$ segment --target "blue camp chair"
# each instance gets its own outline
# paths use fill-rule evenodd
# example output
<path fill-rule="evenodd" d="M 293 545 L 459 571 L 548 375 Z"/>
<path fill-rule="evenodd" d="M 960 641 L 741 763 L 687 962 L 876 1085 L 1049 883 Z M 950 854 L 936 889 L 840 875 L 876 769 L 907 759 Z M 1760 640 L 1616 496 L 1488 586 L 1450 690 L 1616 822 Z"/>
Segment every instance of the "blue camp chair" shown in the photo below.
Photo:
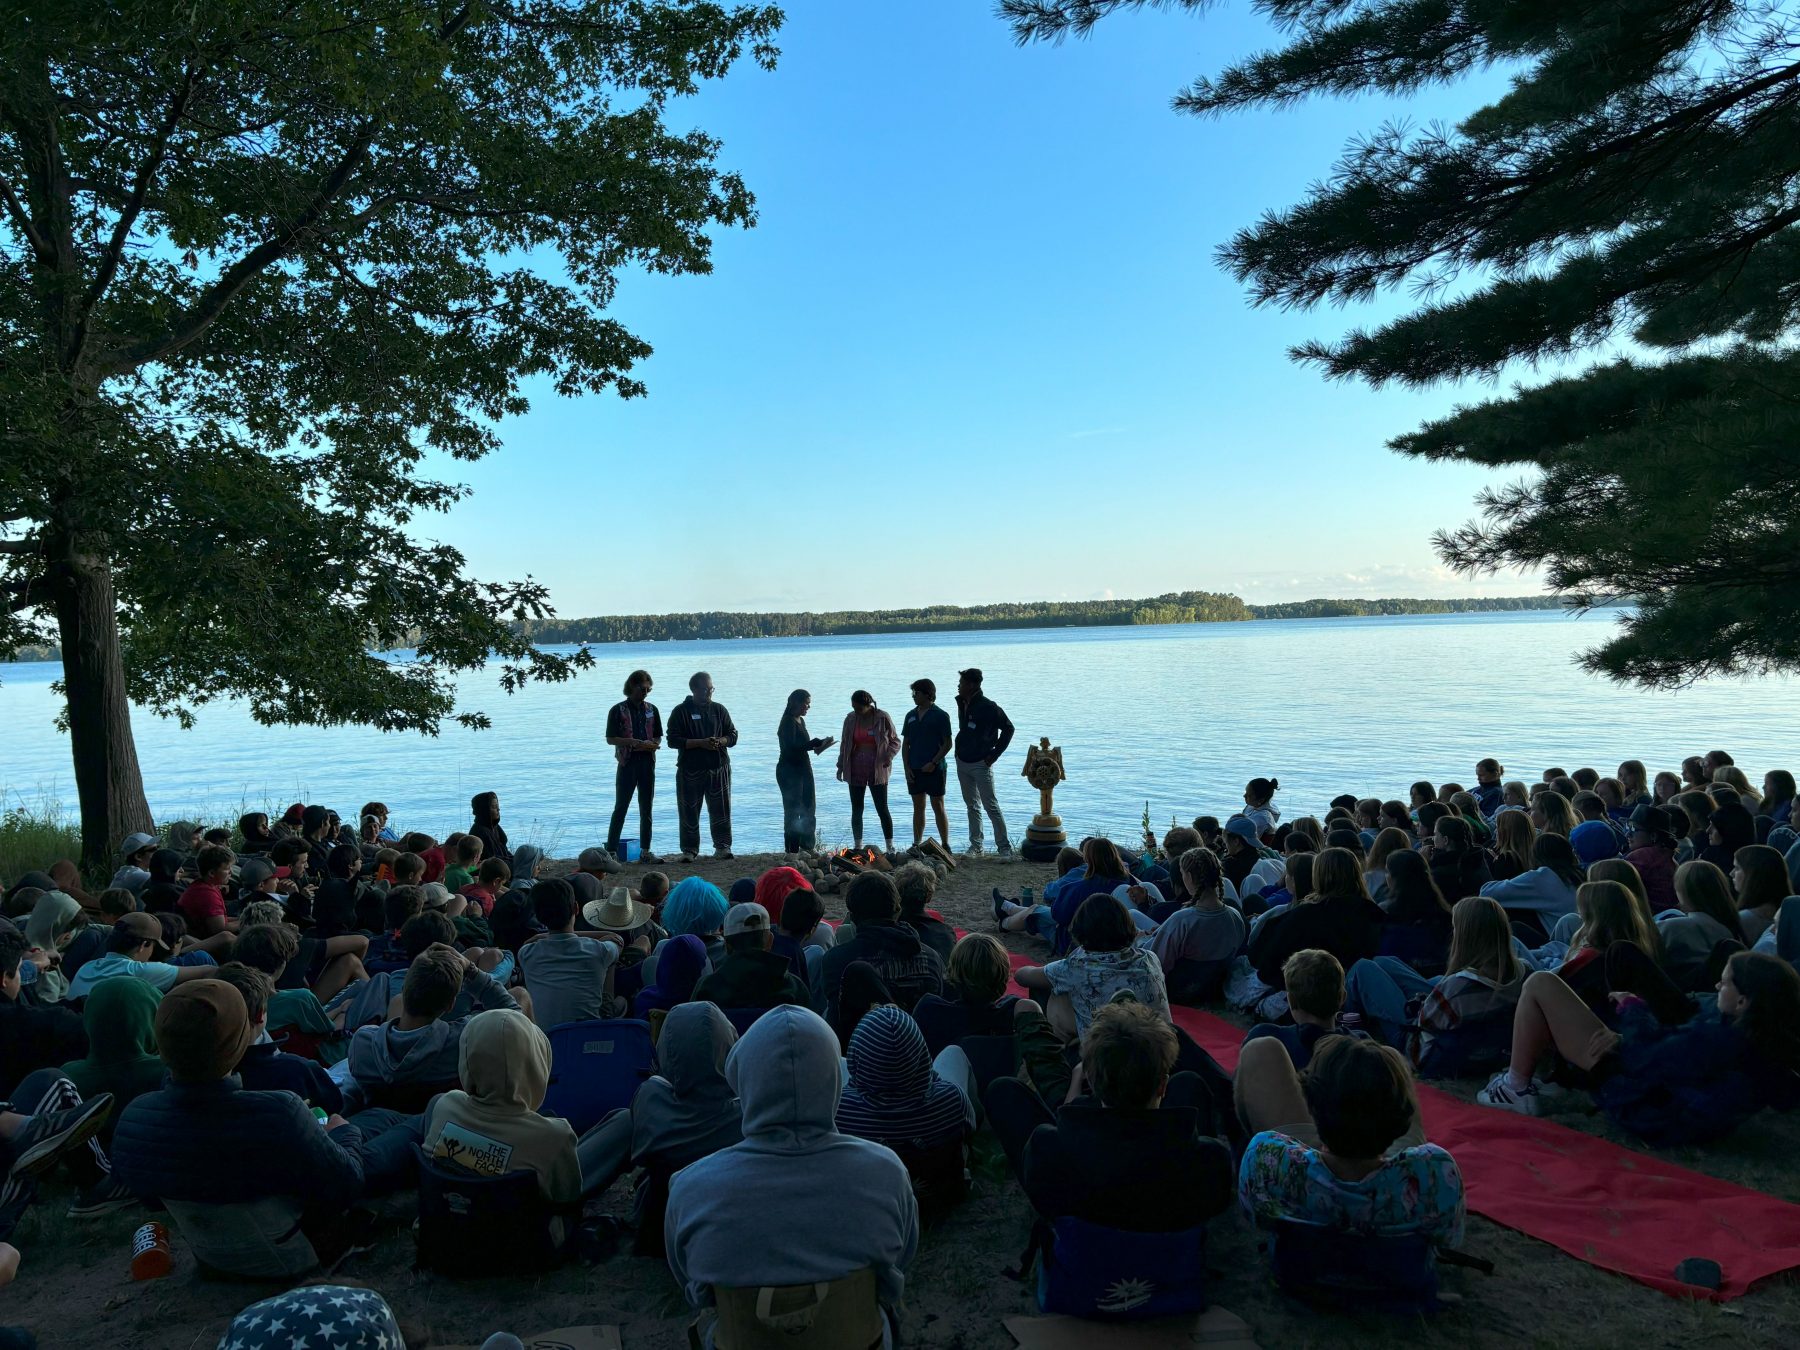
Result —
<path fill-rule="evenodd" d="M 1205 1226 L 1177 1232 L 1138 1232 L 1106 1227 L 1066 1215 L 1047 1223 L 1039 1220 L 1040 1261 L 1037 1284 L 1038 1303 L 1044 1313 L 1113 1321 L 1150 1319 L 1205 1310 Z"/>
<path fill-rule="evenodd" d="M 1439 1306 L 1436 1255 L 1431 1240 L 1419 1235 L 1372 1237 L 1290 1220 L 1277 1222 L 1272 1229 L 1272 1261 L 1275 1280 L 1283 1292 L 1312 1304 L 1335 1310 L 1411 1314 L 1434 1312 Z"/>
<path fill-rule="evenodd" d="M 555 1207 L 543 1195 L 535 1171 L 520 1169 L 496 1176 L 482 1175 L 460 1165 L 436 1159 L 414 1145 L 418 1168 L 419 1217 L 416 1231 L 418 1267 L 454 1277 L 537 1275 L 560 1261 L 560 1248 L 552 1226 L 555 1218 L 578 1219 L 580 1206 Z"/>
<path fill-rule="evenodd" d="M 542 1109 L 543 1114 L 565 1118 L 579 1136 L 615 1109 L 629 1106 L 645 1079 L 654 1071 L 655 1058 L 649 1022 L 631 1019 L 597 1019 L 558 1025 L 548 1032 L 552 1057 L 550 1080 Z"/>

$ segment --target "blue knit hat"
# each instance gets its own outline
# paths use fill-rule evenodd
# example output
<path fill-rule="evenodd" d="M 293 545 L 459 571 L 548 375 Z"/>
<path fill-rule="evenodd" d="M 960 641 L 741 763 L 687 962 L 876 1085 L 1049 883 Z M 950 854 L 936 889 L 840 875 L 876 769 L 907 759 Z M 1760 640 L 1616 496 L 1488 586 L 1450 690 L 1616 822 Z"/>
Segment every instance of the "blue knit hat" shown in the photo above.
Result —
<path fill-rule="evenodd" d="M 1616 834 L 1608 824 L 1602 821 L 1592 820 L 1578 825 L 1570 833 L 1570 843 L 1584 869 L 1599 861 L 1618 857 L 1621 851 Z"/>

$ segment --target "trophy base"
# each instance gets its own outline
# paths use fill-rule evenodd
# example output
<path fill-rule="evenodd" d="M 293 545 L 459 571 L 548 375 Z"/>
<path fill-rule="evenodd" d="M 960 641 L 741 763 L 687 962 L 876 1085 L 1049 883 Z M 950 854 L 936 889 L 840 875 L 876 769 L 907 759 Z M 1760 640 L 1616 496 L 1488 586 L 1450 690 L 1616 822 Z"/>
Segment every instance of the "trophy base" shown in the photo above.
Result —
<path fill-rule="evenodd" d="M 1067 847 L 1067 836 L 1063 829 L 1060 816 L 1039 814 L 1033 818 L 1020 849 L 1021 856 L 1028 862 L 1053 862 L 1062 848 Z"/>

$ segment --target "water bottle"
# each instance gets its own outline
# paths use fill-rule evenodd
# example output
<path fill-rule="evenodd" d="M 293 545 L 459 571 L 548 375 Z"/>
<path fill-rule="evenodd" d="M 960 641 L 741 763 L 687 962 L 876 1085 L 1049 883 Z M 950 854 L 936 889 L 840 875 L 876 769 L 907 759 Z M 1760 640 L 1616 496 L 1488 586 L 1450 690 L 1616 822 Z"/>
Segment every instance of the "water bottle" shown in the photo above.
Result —
<path fill-rule="evenodd" d="M 1025 885 L 1020 888 L 1020 898 L 1019 903 L 1028 907 L 1033 904 L 1033 887 L 1029 885 Z"/>
<path fill-rule="evenodd" d="M 167 1228 L 160 1223 L 150 1222 L 141 1226 L 134 1234 L 130 1270 L 131 1277 L 135 1282 L 167 1276 L 172 1268 L 172 1255 Z"/>

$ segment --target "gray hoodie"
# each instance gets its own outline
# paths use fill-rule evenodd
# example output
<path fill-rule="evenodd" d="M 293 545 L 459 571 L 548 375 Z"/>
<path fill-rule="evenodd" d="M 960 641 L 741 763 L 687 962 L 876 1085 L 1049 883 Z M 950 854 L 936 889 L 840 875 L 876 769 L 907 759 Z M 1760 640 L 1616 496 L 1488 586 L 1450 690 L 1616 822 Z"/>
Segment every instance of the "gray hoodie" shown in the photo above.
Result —
<path fill-rule="evenodd" d="M 907 1172 L 893 1151 L 837 1132 L 834 1124 L 842 1084 L 838 1040 L 826 1021 L 808 1009 L 783 1005 L 766 1012 L 738 1042 L 727 1060 L 726 1080 L 741 1102 L 744 1140 L 686 1167 L 672 1181 L 664 1231 L 670 1270 L 696 1308 L 711 1302 L 711 1286 L 738 1288 L 829 1282 L 872 1266 L 883 1304 L 898 1304 L 904 1292 L 904 1273 L 918 1246 L 917 1209 Z"/>
<path fill-rule="evenodd" d="M 633 1162 L 641 1166 L 655 1156 L 676 1170 L 722 1148 L 739 1143 L 742 1137 L 740 1105 L 726 1078 L 725 1068 L 737 1038 L 735 1030 L 717 1006 L 711 1003 L 684 1003 L 669 1011 L 657 1042 L 658 1074 L 647 1080 L 631 1103 Z"/>
<path fill-rule="evenodd" d="M 362 1027 L 351 1038 L 347 1058 L 351 1074 L 359 1083 L 412 1084 L 446 1084 L 458 1081 L 461 1031 L 469 1018 L 441 1018 L 411 1032 L 398 1029 L 397 1021 Z M 464 973 L 463 992 L 471 995 L 474 1013 L 497 1008 L 519 1010 L 515 999 L 490 976 L 471 964 Z"/>

